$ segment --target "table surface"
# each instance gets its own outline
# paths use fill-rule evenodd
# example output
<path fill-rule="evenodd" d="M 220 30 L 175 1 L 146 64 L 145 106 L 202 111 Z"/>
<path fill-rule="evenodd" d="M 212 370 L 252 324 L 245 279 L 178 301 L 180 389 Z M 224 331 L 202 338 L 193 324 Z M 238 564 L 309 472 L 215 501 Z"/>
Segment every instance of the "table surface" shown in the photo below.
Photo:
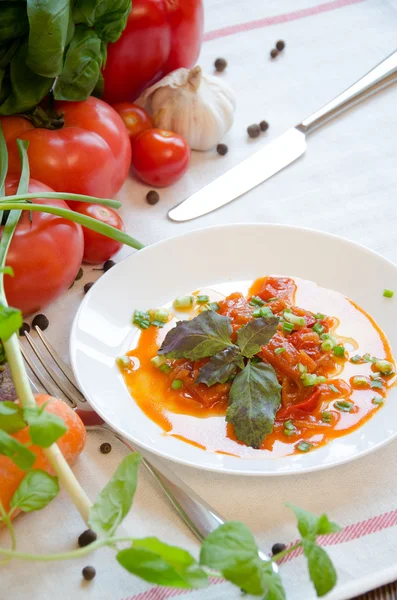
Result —
<path fill-rule="evenodd" d="M 206 38 L 198 64 L 212 73 L 214 59 L 223 55 L 228 61 L 228 69 L 221 75 L 236 90 L 237 106 L 234 125 L 223 141 L 229 145 L 229 153 L 222 158 L 215 152 L 193 153 L 190 172 L 174 186 L 160 191 L 161 200 L 155 207 L 145 204 L 146 187 L 130 177 L 119 195 L 123 202 L 122 214 L 129 233 L 147 244 L 184 232 L 211 225 L 242 222 L 270 222 L 310 227 L 340 235 L 367 246 L 394 261 L 397 255 L 397 218 L 396 203 L 397 175 L 396 112 L 397 88 L 393 86 L 349 111 L 310 136 L 306 154 L 287 169 L 223 209 L 191 222 L 179 224 L 167 220 L 166 213 L 172 206 L 236 164 L 317 109 L 351 84 L 396 48 L 397 5 L 395 0 L 282 0 L 239 2 L 235 0 L 206 0 Z M 397 488 L 391 469 L 397 447 L 395 443 L 362 461 L 329 471 L 326 479 L 313 473 L 293 482 L 284 478 L 266 481 L 267 493 L 286 498 L 314 512 L 330 511 L 344 524 L 374 519 L 376 515 L 394 513 Z M 259 540 L 291 539 L 292 532 L 286 511 L 272 506 L 268 516 L 260 518 L 260 511 L 248 511 L 232 479 L 171 465 L 185 481 L 229 518 L 238 518 L 251 526 Z M 378 528 L 368 537 L 349 542 L 349 565 L 339 564 L 341 588 L 329 597 L 336 600 L 351 598 L 359 593 L 396 578 L 395 563 L 389 552 L 397 550 L 392 530 Z M 46 311 L 51 324 L 47 335 L 67 359 L 68 337 L 72 320 L 83 294 L 83 285 L 100 274 L 85 266 L 83 279 L 76 283 L 65 296 Z M 146 534 L 145 522 L 155 517 L 159 531 L 173 531 L 173 542 L 195 549 L 194 542 L 161 499 L 152 507 L 154 492 L 144 476 L 142 498 L 138 495 L 136 512 L 142 517 L 135 526 Z M 114 596 L 112 587 L 82 592 L 74 587 L 68 567 L 63 568 L 71 587 L 57 593 L 56 598 L 78 597 L 90 599 L 127 598 L 126 585 L 119 579 L 120 593 Z M 89 454 L 80 473 L 87 485 L 97 486 L 106 476 L 87 468 L 95 466 L 98 459 Z M 247 139 L 246 126 L 263 119 L 270 123 L 269 131 L 256 140 Z M 31 598 L 43 600 L 51 597 L 50 587 L 32 571 L 29 575 L 42 591 L 30 594 Z M 262 490 L 260 483 L 246 480 L 244 493 L 254 504 Z M 397 598 L 396 586 L 389 586 L 359 598 Z M 287 41 L 284 53 L 274 61 L 269 60 L 269 52 L 279 38 Z M 287 598 L 307 600 L 313 597 L 311 591 L 301 596 L 290 585 Z M 145 598 L 146 588 L 139 586 L 129 592 L 131 598 Z M 13 599 L 25 598 L 23 590 L 13 580 Z M 220 585 L 218 595 L 214 591 L 204 598 L 235 598 L 230 594 L 223 595 Z M 36 525 L 26 516 L 26 529 L 34 538 Z M 357 492 L 368 472 L 370 484 L 364 493 Z M 372 544 L 377 544 L 376 556 L 366 563 Z M 76 529 L 75 521 L 65 515 L 65 527 Z M 344 503 L 340 503 L 336 489 L 344 489 Z M 324 487 L 325 495 L 315 493 L 319 485 Z M 117 259 L 121 259 L 130 252 L 123 249 Z M 376 493 L 377 505 L 370 503 Z M 44 577 L 53 582 L 47 570 Z M 383 570 L 379 580 L 375 574 Z"/>

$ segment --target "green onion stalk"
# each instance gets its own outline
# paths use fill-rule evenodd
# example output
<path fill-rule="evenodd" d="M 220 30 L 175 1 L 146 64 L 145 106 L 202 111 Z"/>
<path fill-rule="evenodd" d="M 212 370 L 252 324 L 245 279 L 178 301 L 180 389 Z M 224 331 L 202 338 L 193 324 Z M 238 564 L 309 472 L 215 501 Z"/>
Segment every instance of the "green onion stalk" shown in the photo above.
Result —
<path fill-rule="evenodd" d="M 120 203 L 114 200 L 97 198 L 83 195 L 51 192 L 28 193 L 30 172 L 27 153 L 28 141 L 16 140 L 22 166 L 17 194 L 10 196 L 5 196 L 5 180 L 8 169 L 8 155 L 6 143 L 0 124 L 0 211 L 9 211 L 0 241 L 0 307 L 8 307 L 4 286 L 4 275 L 9 271 L 6 266 L 7 253 L 14 233 L 23 210 L 44 212 L 63 217 L 136 249 L 144 248 L 142 244 L 127 234 L 87 216 L 82 215 L 66 208 L 37 204 L 31 202 L 36 198 L 59 199 L 94 203 L 115 208 L 120 207 Z M 23 407 L 32 407 L 37 405 L 28 378 L 19 345 L 17 335 L 15 331 L 10 335 L 3 330 L 0 323 L 0 337 L 3 343 L 5 352 L 19 401 Z M 60 483 L 67 492 L 83 519 L 87 522 L 91 503 L 75 476 L 56 443 L 47 448 L 42 449 L 58 478 Z M 14 311 L 20 315 L 20 311 L 16 309 L 6 309 Z"/>

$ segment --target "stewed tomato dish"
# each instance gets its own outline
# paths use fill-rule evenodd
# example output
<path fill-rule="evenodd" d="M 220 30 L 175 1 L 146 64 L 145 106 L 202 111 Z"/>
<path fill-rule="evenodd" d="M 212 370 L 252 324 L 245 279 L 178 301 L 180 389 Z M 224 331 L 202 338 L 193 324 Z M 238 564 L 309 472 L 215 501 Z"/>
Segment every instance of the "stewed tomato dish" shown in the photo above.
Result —
<path fill-rule="evenodd" d="M 388 393 L 396 378 L 396 367 L 388 340 L 371 316 L 351 300 L 336 292 L 299 278 L 266 276 L 251 283 L 221 284 L 210 289 L 201 289 L 179 298 L 164 308 L 134 311 L 133 323 L 139 328 L 134 347 L 116 361 L 133 399 L 150 419 L 156 422 L 164 432 L 209 451 L 244 457 L 276 457 L 309 452 L 362 426 L 386 401 Z"/>

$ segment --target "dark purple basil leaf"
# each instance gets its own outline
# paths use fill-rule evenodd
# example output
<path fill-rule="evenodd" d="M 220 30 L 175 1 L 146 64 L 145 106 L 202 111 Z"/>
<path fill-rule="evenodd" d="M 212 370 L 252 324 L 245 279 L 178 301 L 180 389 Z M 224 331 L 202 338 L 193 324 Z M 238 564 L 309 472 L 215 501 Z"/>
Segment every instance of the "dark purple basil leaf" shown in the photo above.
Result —
<path fill-rule="evenodd" d="M 226 421 L 233 424 L 236 436 L 241 441 L 254 448 L 260 448 L 265 436 L 272 432 L 276 413 L 281 401 L 281 387 L 278 382 L 276 374 L 272 366 L 264 363 L 253 364 L 249 361 L 244 369 L 234 379 L 229 395 L 229 405 L 226 415 Z"/>
<path fill-rule="evenodd" d="M 239 348 L 235 345 L 228 347 L 211 358 L 209 362 L 200 369 L 196 382 L 205 384 L 209 387 L 217 383 L 225 383 L 230 377 L 236 373 L 238 367 L 244 368 L 244 361 Z"/>
<path fill-rule="evenodd" d="M 241 352 L 245 357 L 250 358 L 259 352 L 261 347 L 269 342 L 276 332 L 279 321 L 278 317 L 272 316 L 274 317 L 266 317 L 256 318 L 249 322 L 238 330 L 237 335 L 237 343 L 240 348 Z"/>
<path fill-rule="evenodd" d="M 204 311 L 193 319 L 179 322 L 176 326 L 168 332 L 160 349 L 157 353 L 172 358 L 186 358 L 192 360 L 196 360 L 205 357 L 212 356 L 223 350 L 227 347 L 233 345 L 230 339 L 232 331 L 231 321 L 229 317 L 222 316 L 214 311 Z"/>

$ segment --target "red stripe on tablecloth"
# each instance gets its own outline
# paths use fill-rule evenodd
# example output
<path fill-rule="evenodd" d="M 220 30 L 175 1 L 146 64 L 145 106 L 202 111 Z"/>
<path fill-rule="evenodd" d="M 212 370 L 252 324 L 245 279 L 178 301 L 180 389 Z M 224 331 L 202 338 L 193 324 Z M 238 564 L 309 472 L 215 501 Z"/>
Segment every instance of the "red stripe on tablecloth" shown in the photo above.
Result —
<path fill-rule="evenodd" d="M 337 533 L 330 536 L 319 536 L 318 541 L 323 546 L 328 546 L 337 545 L 361 538 L 374 533 L 393 527 L 397 525 L 397 510 L 394 510 L 348 526 L 347 526 Z M 288 562 L 293 559 L 302 554 L 301 548 L 298 548 L 285 557 L 281 562 Z"/>
<path fill-rule="evenodd" d="M 204 36 L 204 41 L 211 41 L 215 39 L 224 37 L 238 33 L 243 32 L 296 20 L 306 17 L 313 16 L 326 12 L 363 2 L 365 0 L 334 0 L 316 6 L 270 17 L 266 17 L 245 23 L 229 26 L 208 32 Z"/>
<path fill-rule="evenodd" d="M 324 547 L 337 545 L 361 538 L 366 536 L 397 525 L 397 510 L 393 510 L 357 523 L 352 524 L 347 526 L 337 533 L 329 536 L 320 536 L 317 541 Z M 146 591 L 123 599 L 124 600 L 167 600 L 184 594 L 188 594 L 194 590 L 175 589 L 160 587 L 154 587 Z M 297 548 L 289 554 L 280 562 L 285 563 L 290 561 L 298 557 L 302 554 L 302 548 Z M 216 585 L 225 581 L 219 578 L 211 578 L 211 585 Z"/>
<path fill-rule="evenodd" d="M 188 594 L 192 592 L 198 590 L 175 589 L 163 587 L 154 587 L 144 592 L 122 599 L 125 600 L 167 600 L 184 594 Z M 217 578 L 211 577 L 210 580 L 211 586 L 216 585 L 220 583 L 224 583 L 224 580 L 221 578 Z"/>

